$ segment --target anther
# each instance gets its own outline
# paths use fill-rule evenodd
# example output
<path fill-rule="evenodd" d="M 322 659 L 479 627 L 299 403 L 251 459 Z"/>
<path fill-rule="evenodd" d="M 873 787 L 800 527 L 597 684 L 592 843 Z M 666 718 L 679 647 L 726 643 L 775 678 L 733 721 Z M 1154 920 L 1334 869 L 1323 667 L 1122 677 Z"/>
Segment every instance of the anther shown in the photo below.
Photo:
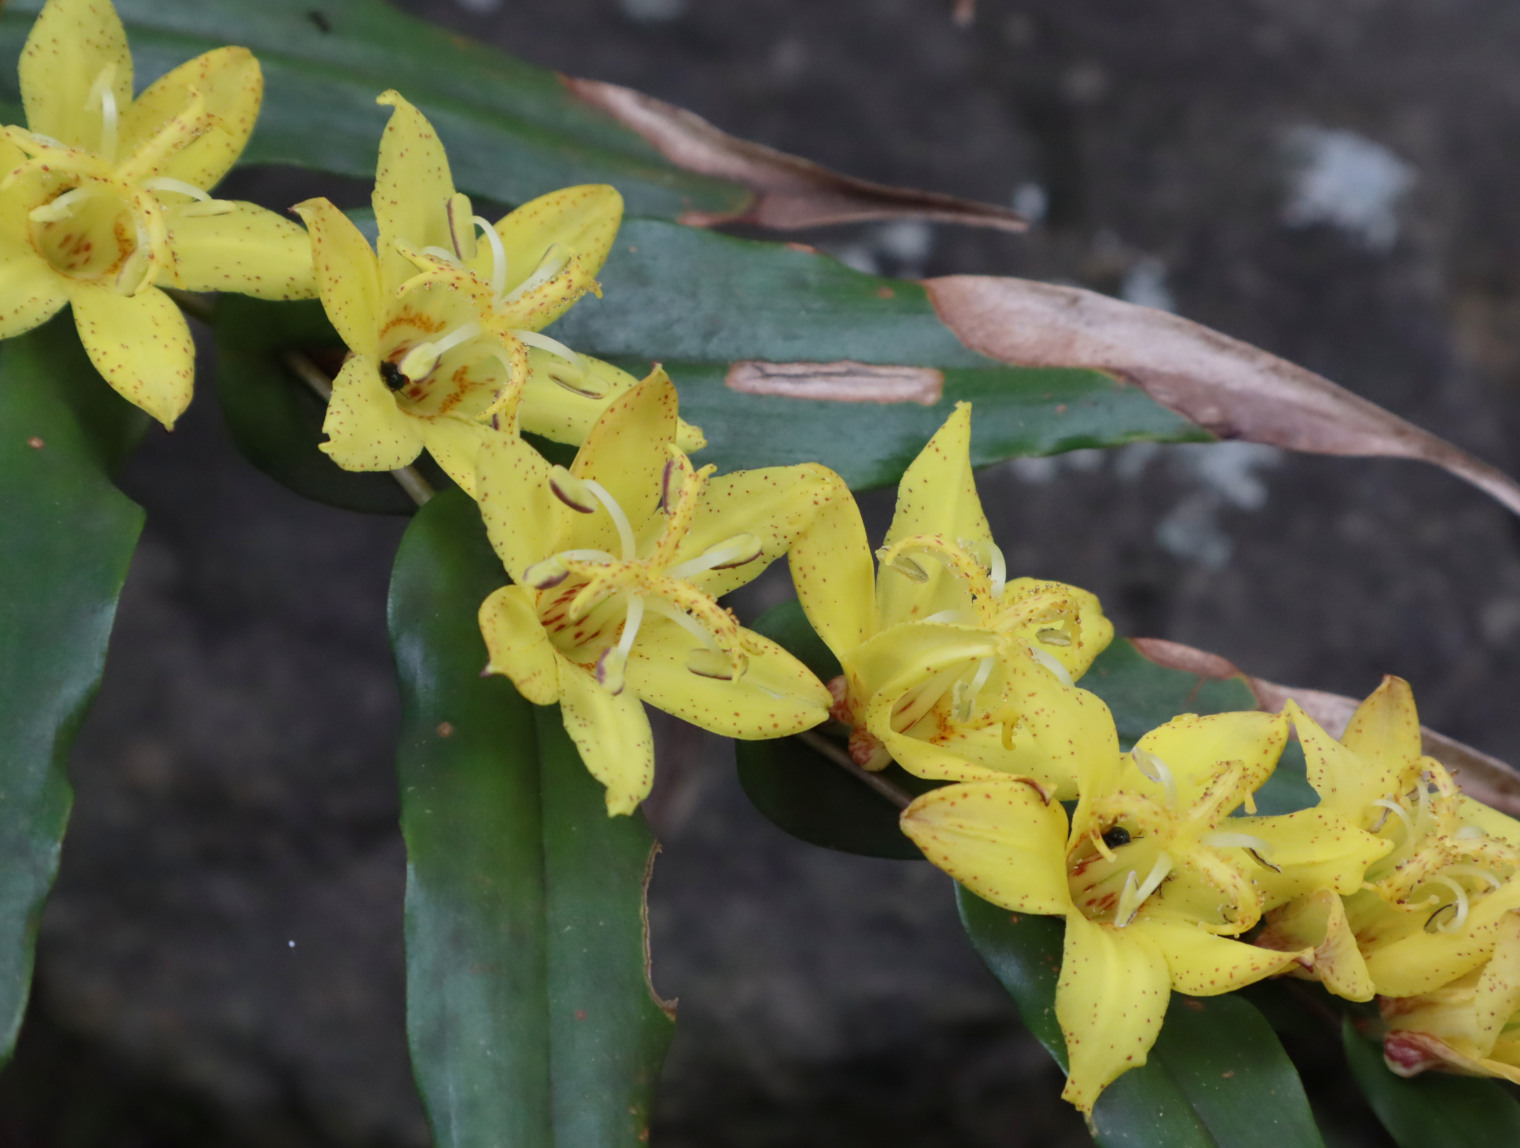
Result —
<path fill-rule="evenodd" d="M 914 582 L 922 584 L 929 581 L 929 572 L 920 564 L 903 553 L 898 553 L 887 558 L 889 551 L 884 547 L 875 553 L 879 561 L 888 560 L 888 567 L 907 577 Z"/>
<path fill-rule="evenodd" d="M 523 571 L 522 584 L 536 590 L 548 589 L 563 583 L 569 575 L 569 571 L 559 554 L 530 565 Z"/>
<path fill-rule="evenodd" d="M 421 381 L 431 375 L 444 355 L 452 349 L 477 337 L 482 333 L 480 323 L 473 320 L 463 324 L 442 338 L 435 341 L 420 343 L 407 352 L 399 364 L 401 372 L 413 381 Z"/>
<path fill-rule="evenodd" d="M 472 260 L 477 251 L 474 216 L 471 203 L 467 194 L 457 191 L 445 200 L 445 215 L 452 248 L 452 258 L 462 263 Z"/>
<path fill-rule="evenodd" d="M 668 568 L 665 573 L 667 577 L 676 580 L 688 579 L 698 574 L 713 570 L 734 568 L 756 560 L 763 555 L 763 545 L 760 539 L 753 534 L 741 533 L 711 547 L 696 557 Z"/>
<path fill-rule="evenodd" d="M 528 293 L 548 282 L 561 272 L 570 260 L 572 252 L 560 244 L 552 244 L 546 251 L 534 271 L 517 287 L 509 293 L 496 295 L 500 304 L 507 304 L 515 302 Z M 503 264 L 502 274 L 504 286 L 505 268 Z"/>
<path fill-rule="evenodd" d="M 589 488 L 587 483 L 574 475 L 563 466 L 557 465 L 550 470 L 549 484 L 552 493 L 563 503 L 579 513 L 588 514 L 593 513 L 597 507 L 597 500 Z"/>
<path fill-rule="evenodd" d="M 685 473 L 676 458 L 672 457 L 665 462 L 662 472 L 661 483 L 660 510 L 668 516 L 673 512 L 685 483 Z"/>
<path fill-rule="evenodd" d="M 719 680 L 732 680 L 736 675 L 731 659 L 720 651 L 704 648 L 694 649 L 687 657 L 686 665 L 687 671 L 702 677 Z"/>
<path fill-rule="evenodd" d="M 1070 635 L 1057 628 L 1044 628 L 1036 632 L 1036 639 L 1045 644 L 1060 647 L 1068 647 L 1072 644 Z"/>

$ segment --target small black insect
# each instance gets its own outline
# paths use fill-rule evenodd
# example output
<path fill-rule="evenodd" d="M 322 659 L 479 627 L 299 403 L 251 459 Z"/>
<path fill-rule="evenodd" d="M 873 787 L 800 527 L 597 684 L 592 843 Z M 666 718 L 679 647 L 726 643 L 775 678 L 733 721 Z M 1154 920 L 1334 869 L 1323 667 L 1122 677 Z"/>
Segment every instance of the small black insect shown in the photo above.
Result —
<path fill-rule="evenodd" d="M 1128 830 L 1116 825 L 1105 831 L 1102 835 L 1102 839 L 1105 845 L 1111 849 L 1115 849 L 1131 843 L 1131 836 Z"/>
<path fill-rule="evenodd" d="M 403 374 L 397 364 L 389 360 L 382 360 L 379 367 L 382 378 L 389 389 L 393 391 L 398 391 L 405 387 L 410 380 Z"/>
<path fill-rule="evenodd" d="M 322 12 L 318 10 L 310 10 L 307 14 L 311 22 L 321 33 L 326 34 L 332 32 L 332 27 L 330 22 Z"/>

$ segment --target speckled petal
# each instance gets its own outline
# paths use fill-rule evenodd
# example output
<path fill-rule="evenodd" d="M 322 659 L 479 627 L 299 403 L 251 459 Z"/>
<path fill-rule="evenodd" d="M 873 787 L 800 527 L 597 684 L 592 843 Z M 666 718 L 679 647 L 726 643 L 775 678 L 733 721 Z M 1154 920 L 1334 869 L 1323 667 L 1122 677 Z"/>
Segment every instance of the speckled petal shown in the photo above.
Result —
<path fill-rule="evenodd" d="M 1417 923 L 1402 935 L 1385 944 L 1369 945 L 1361 927 L 1357 931 L 1367 959 L 1368 971 L 1380 995 L 1402 997 L 1429 992 L 1475 969 L 1490 957 L 1499 938 L 1503 916 L 1520 907 L 1520 883 L 1512 880 L 1499 889 L 1475 898 L 1465 927 L 1449 933 L 1425 931 L 1421 925 L 1426 913 L 1401 913 L 1390 908 L 1389 913 Z"/>
<path fill-rule="evenodd" d="M 1340 741 L 1347 749 L 1390 770 L 1401 771 L 1416 763 L 1423 753 L 1419 719 L 1411 688 L 1403 679 L 1389 675 L 1369 697 L 1362 702 L 1349 721 Z"/>
<path fill-rule="evenodd" d="M 558 701 L 560 695 L 558 658 L 537 616 L 533 592 L 519 585 L 507 585 L 492 593 L 480 606 L 478 619 L 489 657 L 486 672 L 508 676 L 525 699 L 537 705 L 547 705 Z"/>
<path fill-rule="evenodd" d="M 588 671 L 561 660 L 560 685 L 563 722 L 589 772 L 606 787 L 606 804 L 609 815 L 630 814 L 651 790 L 654 767 L 654 750 L 651 729 L 642 704 L 630 688 L 614 696 L 597 683 Z"/>
<path fill-rule="evenodd" d="M 350 358 L 336 377 L 322 430 L 330 437 L 318 447 L 344 469 L 354 471 L 386 471 L 409 465 L 420 453 L 424 444 L 418 421 L 402 413 L 381 378 L 375 358 L 361 355 Z"/>
<path fill-rule="evenodd" d="M 509 295 L 529 278 L 555 245 L 570 258 L 558 275 L 503 305 L 502 314 L 514 328 L 540 330 L 564 313 L 583 294 L 595 286 L 595 278 L 611 248 L 621 221 L 623 205 L 620 194 L 609 185 L 583 185 L 555 191 L 531 201 L 499 220 L 495 229 L 501 238 L 507 261 L 506 287 Z M 472 267 L 485 278 L 490 280 L 492 254 L 489 245 L 481 242 Z"/>
<path fill-rule="evenodd" d="M 953 541 L 992 542 L 992 536 L 976 490 L 970 462 L 971 404 L 960 403 L 905 472 L 899 484 L 896 511 L 884 543 L 887 547 L 906 537 L 922 534 L 938 534 Z"/>
<path fill-rule="evenodd" d="M 1290 699 L 1282 710 L 1291 720 L 1304 753 L 1308 780 L 1321 798 L 1321 806 L 1344 816 L 1358 825 L 1366 826 L 1383 817 L 1386 813 L 1370 803 L 1398 792 L 1400 768 L 1379 763 L 1356 754 L 1331 736 Z"/>
<path fill-rule="evenodd" d="M 1331 890 L 1321 889 L 1267 913 L 1262 931 L 1253 939 L 1257 945 L 1275 950 L 1300 953 L 1312 949 L 1311 958 L 1285 970 L 1293 975 L 1321 981 L 1331 993 L 1353 1001 L 1370 1001 L 1375 995 L 1374 986 L 1350 928 L 1342 899 Z"/>
<path fill-rule="evenodd" d="M 808 527 L 797 538 L 789 555 L 790 572 L 802 607 L 811 625 L 834 654 L 842 658 L 865 641 L 876 631 L 874 565 L 860 511 L 852 497 L 826 501 Z"/>
<path fill-rule="evenodd" d="M 483 441 L 477 461 L 476 495 L 491 543 L 514 580 L 520 581 L 525 569 L 562 549 L 574 512 L 552 494 L 549 485 L 551 466 L 538 452 L 517 436 L 503 433 Z"/>
<path fill-rule="evenodd" d="M 327 199 L 306 200 L 294 208 L 306 224 L 311 240 L 314 272 L 320 296 L 329 319 L 347 345 L 358 354 L 379 357 L 378 333 L 382 314 L 375 254 L 356 226 Z"/>
<path fill-rule="evenodd" d="M 761 540 L 760 557 L 739 567 L 707 571 L 692 578 L 693 583 L 716 599 L 752 581 L 772 562 L 786 554 L 803 531 L 827 505 L 853 501 L 850 490 L 838 475 L 817 463 L 755 469 L 714 476 L 705 483 L 693 520 L 678 554 L 681 559 L 691 558 L 743 532 Z"/>
<path fill-rule="evenodd" d="M 578 477 L 598 481 L 620 505 L 636 531 L 658 510 L 668 445 L 674 440 L 678 403 L 675 387 L 663 370 L 656 370 L 647 379 L 609 404 L 588 435 L 570 470 Z M 601 512 L 578 516 L 573 525 L 576 546 L 593 547 L 619 553 L 617 535 L 609 515 Z"/>
<path fill-rule="evenodd" d="M 64 279 L 31 251 L 14 250 L 0 259 L 0 339 L 13 337 L 37 327 L 58 311 L 69 299 Z"/>
<path fill-rule="evenodd" d="M 416 273 L 416 267 L 395 249 L 397 240 L 420 252 L 429 245 L 453 250 L 445 205 L 455 191 L 443 145 L 429 121 L 399 93 L 390 90 L 377 97 L 377 103 L 394 109 L 381 138 L 372 201 L 379 233 L 378 253 L 382 291 L 388 295 Z"/>
<path fill-rule="evenodd" d="M 1502 917 L 1496 927 L 1496 939 L 1494 953 L 1479 978 L 1474 999 L 1474 1012 L 1479 1048 L 1484 1053 L 1492 1050 L 1506 1024 L 1520 1006 L 1520 912 L 1512 911 Z"/>
<path fill-rule="evenodd" d="M 1299 952 L 1284 952 L 1265 949 L 1233 939 L 1208 933 L 1187 922 L 1156 919 L 1143 915 L 1124 930 L 1144 938 L 1151 947 L 1164 955 L 1174 989 L 1193 996 L 1210 996 L 1234 991 L 1285 970 L 1313 953 L 1309 946 Z"/>
<path fill-rule="evenodd" d="M 1233 817 L 1219 823 L 1218 829 L 1258 837 L 1271 847 L 1262 857 L 1281 872 L 1254 861 L 1237 848 L 1224 849 L 1226 854 L 1239 861 L 1265 895 L 1268 909 L 1319 889 L 1330 889 L 1347 896 L 1359 890 L 1368 867 L 1391 849 L 1391 842 L 1353 826 L 1348 820 L 1319 806 L 1282 815 L 1254 817 Z"/>
<path fill-rule="evenodd" d="M 1056 915 L 1067 913 L 1071 903 L 1065 863 L 1066 819 L 1059 803 L 1047 801 L 1036 787 L 1011 779 L 944 786 L 919 796 L 901 813 L 901 829 L 922 851 L 927 859 L 984 899 L 1012 911 Z"/>
<path fill-rule="evenodd" d="M 318 293 L 312 267 L 312 244 L 309 235 L 293 221 L 251 203 L 235 202 L 232 211 L 211 215 L 199 212 L 194 204 L 173 206 L 166 213 L 176 266 L 175 285 L 191 291 L 232 291 L 261 298 L 278 300 L 310 298 Z"/>
<path fill-rule="evenodd" d="M 1068 1082 L 1061 1096 L 1085 1113 L 1090 1113 L 1102 1090 L 1125 1071 L 1143 1065 L 1160 1029 L 1170 999 L 1171 978 L 1165 957 L 1140 934 L 1096 924 L 1075 912 L 1067 916 L 1061 973 L 1056 992 L 1056 1013 L 1065 1037 L 1069 1061 Z"/>
<path fill-rule="evenodd" d="M 1222 816 L 1235 808 L 1270 776 L 1286 743 L 1288 722 L 1284 715 L 1245 711 L 1206 715 L 1184 714 L 1145 734 L 1136 745 L 1162 759 L 1176 781 L 1179 805 L 1186 808 L 1207 795 Z M 1125 777 L 1125 785 L 1159 801 L 1165 799 L 1164 787 L 1141 776 L 1139 770 L 1131 770 Z M 1233 784 L 1221 787 L 1220 770 L 1226 763 L 1241 767 Z"/>
<path fill-rule="evenodd" d="M 504 432 L 493 430 L 490 425 L 471 419 L 442 416 L 429 420 L 417 420 L 425 446 L 438 465 L 471 497 L 477 497 L 477 468 L 482 445 L 491 438 L 504 436 Z"/>
<path fill-rule="evenodd" d="M 133 86 L 132 63 L 125 31 L 110 0 L 50 0 L 42 8 L 26 40 L 19 63 L 20 86 L 29 129 L 75 147 L 100 153 L 102 145 L 102 102 L 87 99 L 99 75 L 108 67 L 115 69 L 109 84 L 118 109 L 125 109 L 131 100 Z"/>
<path fill-rule="evenodd" d="M 797 659 L 774 642 L 752 633 L 745 636 L 753 646 L 745 673 L 737 680 L 715 679 L 694 674 L 687 667 L 688 657 L 699 644 L 690 634 L 667 620 L 659 619 L 644 626 L 626 668 L 628 687 L 650 704 L 699 727 L 727 737 L 753 739 L 786 737 L 826 721 L 831 700 L 827 688 Z"/>
<path fill-rule="evenodd" d="M 189 328 L 178 307 L 162 292 L 152 287 L 135 296 L 124 296 L 108 288 L 76 287 L 70 296 L 80 338 L 94 366 L 114 389 L 170 429 L 190 402 L 193 387 L 194 347 Z"/>
<path fill-rule="evenodd" d="M 122 115 L 120 157 L 128 157 L 192 102 L 192 93 L 199 95 L 212 122 L 208 130 L 185 142 L 160 164 L 154 174 L 181 180 L 203 190 L 213 187 L 233 165 L 251 135 L 261 105 L 263 84 L 259 62 L 245 47 L 224 47 L 198 56 L 161 77 L 135 99 Z"/>
<path fill-rule="evenodd" d="M 530 373 L 520 401 L 519 414 L 522 429 L 560 443 L 580 446 L 609 403 L 638 384 L 639 379 L 611 364 L 587 355 L 580 355 L 581 366 L 590 379 L 578 379 L 574 370 L 559 355 L 537 348 L 527 351 Z M 707 445 L 702 429 L 679 419 L 675 444 L 688 455 Z M 595 390 L 600 396 L 593 398 L 570 389 L 569 383 Z M 555 382 L 556 376 L 566 378 L 566 383 Z"/>

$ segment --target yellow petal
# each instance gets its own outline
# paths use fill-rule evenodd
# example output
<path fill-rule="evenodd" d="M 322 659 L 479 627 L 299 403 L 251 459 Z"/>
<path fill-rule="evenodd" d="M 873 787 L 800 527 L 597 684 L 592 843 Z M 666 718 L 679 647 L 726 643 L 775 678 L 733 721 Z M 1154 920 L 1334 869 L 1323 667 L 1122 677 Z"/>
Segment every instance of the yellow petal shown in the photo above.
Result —
<path fill-rule="evenodd" d="M 1373 984 L 1348 923 L 1342 899 L 1331 890 L 1320 889 L 1267 913 L 1263 930 L 1254 938 L 1254 943 L 1265 948 L 1299 954 L 1298 966 L 1285 969 L 1293 975 L 1321 981 L 1331 993 L 1353 1001 L 1369 1001 L 1376 995 Z M 1306 964 L 1302 955 L 1304 950 L 1312 950 Z"/>
<path fill-rule="evenodd" d="M 1368 867 L 1387 853 L 1393 843 L 1354 826 L 1344 818 L 1319 806 L 1278 816 L 1229 818 L 1218 823 L 1219 830 L 1257 836 L 1271 847 L 1258 862 L 1244 857 L 1242 862 L 1266 896 L 1268 909 L 1319 889 L 1330 889 L 1347 896 L 1359 890 Z"/>
<path fill-rule="evenodd" d="M 754 643 L 745 673 L 735 681 L 700 676 L 687 669 L 688 659 L 698 643 L 689 633 L 667 620 L 658 619 L 645 624 L 626 666 L 627 687 L 648 703 L 697 726 L 727 737 L 754 739 L 783 737 L 814 727 L 827 719 L 831 699 L 828 691 L 803 664 L 777 644 L 756 634 L 746 633 L 746 644 Z"/>
<path fill-rule="evenodd" d="M 1237 806 L 1270 776 L 1287 741 L 1287 719 L 1282 715 L 1250 711 L 1218 714 L 1179 716 L 1143 736 L 1135 745 L 1162 759 L 1176 781 L 1179 805 L 1185 809 L 1206 797 L 1222 816 Z M 1125 786 L 1158 800 L 1164 800 L 1164 789 L 1135 770 L 1126 775 Z M 1222 782 L 1222 766 L 1239 765 L 1239 771 L 1230 782 Z"/>
<path fill-rule="evenodd" d="M 729 569 L 715 569 L 692 577 L 691 582 L 716 599 L 755 579 L 770 563 L 788 553 L 796 540 L 827 504 L 853 501 L 850 491 L 837 474 L 817 463 L 741 471 L 712 477 L 704 484 L 692 523 L 679 552 L 681 559 L 691 558 L 739 534 L 751 534 L 762 543 L 759 558 Z"/>
<path fill-rule="evenodd" d="M 476 494 L 492 545 L 515 581 L 520 581 L 526 568 L 558 551 L 568 528 L 568 516 L 576 514 L 550 492 L 550 465 L 541 455 L 516 435 L 502 433 L 483 441 L 478 458 Z"/>
<path fill-rule="evenodd" d="M 192 91 L 186 104 L 173 116 L 159 125 L 158 130 L 142 142 L 117 165 L 116 176 L 129 185 L 140 186 L 153 179 L 165 177 L 175 158 L 193 143 L 211 132 L 215 125 L 215 118 L 208 110 L 202 93 Z"/>
<path fill-rule="evenodd" d="M 80 149 L 102 152 L 102 104 L 100 98 L 89 99 L 97 80 L 110 68 L 108 87 L 118 110 L 128 108 L 132 94 L 132 63 L 124 28 L 110 0 L 50 0 L 43 7 L 26 40 L 17 70 L 29 129 Z"/>
<path fill-rule="evenodd" d="M 1055 915 L 1067 912 L 1071 905 L 1065 862 L 1066 818 L 1059 804 L 1046 800 L 1037 787 L 1011 779 L 944 786 L 917 797 L 901 814 L 901 827 L 931 862 L 984 899 L 1013 911 Z"/>
<path fill-rule="evenodd" d="M 253 129 L 261 104 L 263 83 L 259 63 L 245 47 L 223 47 L 194 58 L 161 77 L 133 101 L 122 117 L 120 156 L 126 158 L 158 134 L 164 126 L 192 103 L 192 93 L 199 97 L 212 121 L 209 128 L 164 158 L 154 174 L 183 181 L 203 190 L 211 188 L 225 175 L 245 147 Z"/>
<path fill-rule="evenodd" d="M 472 498 L 477 496 L 477 466 L 482 445 L 492 437 L 503 437 L 504 432 L 493 430 L 490 425 L 470 419 L 442 416 L 432 419 L 418 420 L 423 442 L 435 462 Z"/>
<path fill-rule="evenodd" d="M 329 319 L 347 345 L 358 354 L 379 357 L 378 333 L 382 314 L 376 259 L 367 241 L 357 227 L 328 200 L 319 198 L 306 201 L 293 207 L 306 224 L 310 237 L 315 278 L 323 305 Z"/>
<path fill-rule="evenodd" d="M 1426 932 L 1423 926 L 1428 914 L 1422 911 L 1404 912 L 1390 908 L 1389 913 L 1400 927 L 1392 941 L 1369 944 L 1368 934 L 1353 913 L 1351 917 L 1367 960 L 1368 971 L 1379 994 L 1400 997 L 1427 993 L 1472 971 L 1490 957 L 1499 936 L 1501 919 L 1509 912 L 1520 907 L 1520 882 L 1511 881 L 1499 889 L 1475 898 L 1465 927 L 1451 932 Z"/>
<path fill-rule="evenodd" d="M 1366 759 L 1383 765 L 1387 769 L 1400 770 L 1417 761 L 1423 753 L 1419 718 L 1410 686 L 1402 679 L 1388 674 L 1379 686 L 1356 710 L 1340 740 L 1346 748 Z"/>
<path fill-rule="evenodd" d="M 978 628 L 942 623 L 919 622 L 895 626 L 878 634 L 843 656 L 844 669 L 856 686 L 856 696 L 865 700 L 865 713 L 857 716 L 858 722 L 868 725 L 880 739 L 895 734 L 889 725 L 900 700 L 938 675 L 961 668 L 971 671 L 982 659 L 996 655 L 998 648 L 997 636 Z"/>
<path fill-rule="evenodd" d="M 499 589 L 486 598 L 479 608 L 479 624 L 487 647 L 489 659 L 486 672 L 508 676 L 522 696 L 536 705 L 547 705 L 558 701 L 560 693 L 558 660 L 553 647 L 538 618 L 532 592 L 518 585 L 508 585 Z"/>
<path fill-rule="evenodd" d="M 507 265 L 507 299 L 501 311 L 512 327 L 538 331 L 563 314 L 581 295 L 595 287 L 595 278 L 611 248 L 621 220 L 623 204 L 620 194 L 609 185 L 583 185 L 552 192 L 521 206 L 497 222 L 495 229 L 502 241 Z M 567 260 L 557 275 L 513 298 L 548 258 L 551 264 L 561 258 Z M 491 279 L 493 254 L 488 244 L 481 244 L 471 266 L 484 278 Z"/>
<path fill-rule="evenodd" d="M 1474 1011 L 1479 1049 L 1485 1053 L 1492 1049 L 1508 1021 L 1520 1007 L 1520 912 L 1510 911 L 1501 918 L 1496 928 L 1495 950 L 1479 979 L 1474 998 Z"/>
<path fill-rule="evenodd" d="M 796 539 L 788 557 L 791 574 L 801 606 L 813 628 L 836 656 L 842 658 L 868 639 L 876 629 L 873 561 L 861 515 L 853 497 L 836 497 L 824 503 L 809 526 Z"/>
<path fill-rule="evenodd" d="M 431 245 L 453 251 L 446 206 L 455 191 L 444 148 L 430 122 L 396 91 L 387 91 L 377 98 L 377 103 L 394 108 L 381 139 L 372 201 L 379 232 L 378 252 L 382 290 L 388 294 L 416 273 L 412 264 L 394 248 L 398 240 L 419 251 Z M 474 223 L 467 224 L 473 233 Z"/>
<path fill-rule="evenodd" d="M 1073 912 L 1067 918 L 1061 973 L 1056 995 L 1056 1013 L 1066 1040 L 1070 1071 L 1062 1098 L 1089 1114 L 1102 1091 L 1123 1072 L 1144 1064 L 1158 1034 L 1169 1002 L 1171 979 L 1166 959 L 1139 933 L 1100 926 Z"/>
<path fill-rule="evenodd" d="M 360 355 L 349 359 L 335 379 L 323 427 L 329 439 L 318 447 L 344 469 L 354 471 L 384 471 L 406 466 L 415 460 L 424 445 L 418 420 L 408 417 L 398 409 L 394 396 L 381 380 L 376 359 Z"/>
<path fill-rule="evenodd" d="M 576 477 L 597 481 L 608 491 L 630 520 L 635 531 L 657 511 L 668 447 L 675 435 L 678 401 L 675 388 L 663 370 L 656 370 L 651 376 L 610 403 L 592 429 L 571 468 Z M 609 515 L 600 512 L 581 516 L 574 524 L 577 544 L 619 553 L 617 535 Z"/>
<path fill-rule="evenodd" d="M 984 544 L 993 541 L 976 489 L 970 464 L 971 404 L 961 402 L 904 473 L 899 484 L 896 511 L 884 543 L 887 547 L 908 536 L 936 533 L 952 541 L 964 540 Z"/>
<path fill-rule="evenodd" d="M 1306 948 L 1299 952 L 1278 952 L 1206 932 L 1187 922 L 1143 915 L 1124 930 L 1142 936 L 1156 950 L 1164 955 L 1170 974 L 1172 987 L 1191 996 L 1211 996 L 1234 991 L 1285 970 L 1311 955 L 1312 949 Z"/>
<path fill-rule="evenodd" d="M 1025 577 L 1009 580 L 998 603 L 1005 616 L 1017 611 L 1029 619 L 1014 626 L 1000 621 L 999 632 L 1023 637 L 1062 664 L 1074 680 L 1080 678 L 1112 641 L 1114 630 L 1111 621 L 1105 617 L 1097 596 L 1079 587 Z M 1069 609 L 1073 604 L 1076 608 L 1076 622 L 1067 645 L 1056 645 L 1040 639 L 1039 634 L 1051 624 L 1040 616 L 1052 609 Z"/>
<path fill-rule="evenodd" d="M 64 280 L 43 261 L 30 251 L 15 250 L 0 261 L 0 339 L 10 338 L 35 328 L 52 316 L 68 301 L 68 295 Z"/>
<path fill-rule="evenodd" d="M 248 202 L 233 202 L 233 210 L 212 215 L 198 211 L 196 204 L 175 206 L 166 213 L 175 260 L 174 285 L 193 291 L 230 291 L 266 299 L 296 299 L 313 297 L 317 291 L 312 265 L 312 240 L 298 224 Z"/>
<path fill-rule="evenodd" d="M 1374 800 L 1399 792 L 1399 769 L 1360 756 L 1331 737 L 1290 698 L 1281 711 L 1291 719 L 1304 753 L 1308 780 L 1320 796 L 1322 807 L 1342 815 L 1359 825 L 1367 825 L 1386 812 L 1371 805 Z"/>
<path fill-rule="evenodd" d="M 617 695 L 609 694 L 587 671 L 560 658 L 560 680 L 562 720 L 590 773 L 606 787 L 606 802 L 609 815 L 630 814 L 650 791 L 654 768 L 654 749 L 648 718 L 637 696 L 629 688 Z"/>
<path fill-rule="evenodd" d="M 1520 822 L 1464 794 L 1457 797 L 1461 823 L 1477 826 L 1486 835 L 1520 849 Z"/>
<path fill-rule="evenodd" d="M 109 288 L 78 286 L 71 294 L 74 316 L 82 343 L 97 371 L 125 398 L 170 428 L 191 401 L 194 369 L 194 347 L 188 326 L 178 307 L 162 292 L 152 287 L 135 296 L 124 296 Z"/>

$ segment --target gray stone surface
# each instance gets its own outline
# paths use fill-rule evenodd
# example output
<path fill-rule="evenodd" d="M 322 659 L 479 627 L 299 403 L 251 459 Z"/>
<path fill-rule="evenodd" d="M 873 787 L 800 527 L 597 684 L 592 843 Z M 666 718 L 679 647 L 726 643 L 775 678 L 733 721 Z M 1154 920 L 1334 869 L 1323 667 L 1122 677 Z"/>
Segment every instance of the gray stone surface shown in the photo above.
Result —
<path fill-rule="evenodd" d="M 1023 238 L 899 224 L 838 229 L 804 236 L 857 265 L 893 274 L 1008 273 L 1079 283 L 1176 310 L 1310 366 L 1514 472 L 1520 367 L 1519 14 L 1502 0 L 1264 0 L 1212 7 L 1184 1 L 982 0 L 976 24 L 958 30 L 943 0 L 766 0 L 720 5 L 687 0 L 478 0 L 410 6 L 542 64 L 635 86 L 698 111 L 726 128 L 860 175 L 1043 210 L 1041 226 Z M 223 442 L 207 386 L 181 432 L 153 435 L 124 480 L 151 516 L 119 619 L 105 687 L 74 756 L 79 801 L 39 951 L 39 1004 L 0 1091 L 0 1132 L 18 1144 L 422 1145 L 427 1134 L 407 1073 L 401 1009 L 400 903 L 403 869 L 388 744 L 396 706 L 383 627 L 384 582 L 399 525 L 305 505 L 242 465 Z M 1052 1070 L 958 934 L 944 881 L 927 867 L 839 856 L 791 841 L 748 809 L 720 742 L 667 724 L 661 784 L 649 812 L 667 846 L 653 885 L 657 983 L 683 1005 L 655 1128 L 664 1145 L 994 1145 L 1082 1143 Z M 1140 448 L 1017 463 L 984 476 L 983 496 L 1014 571 L 1067 579 L 1098 591 L 1121 631 L 1196 643 L 1277 681 L 1364 694 L 1388 671 L 1411 679 L 1428 723 L 1503 757 L 1519 758 L 1520 566 L 1514 521 L 1455 479 L 1408 464 L 1308 458 L 1236 444 L 1212 448 Z"/>

